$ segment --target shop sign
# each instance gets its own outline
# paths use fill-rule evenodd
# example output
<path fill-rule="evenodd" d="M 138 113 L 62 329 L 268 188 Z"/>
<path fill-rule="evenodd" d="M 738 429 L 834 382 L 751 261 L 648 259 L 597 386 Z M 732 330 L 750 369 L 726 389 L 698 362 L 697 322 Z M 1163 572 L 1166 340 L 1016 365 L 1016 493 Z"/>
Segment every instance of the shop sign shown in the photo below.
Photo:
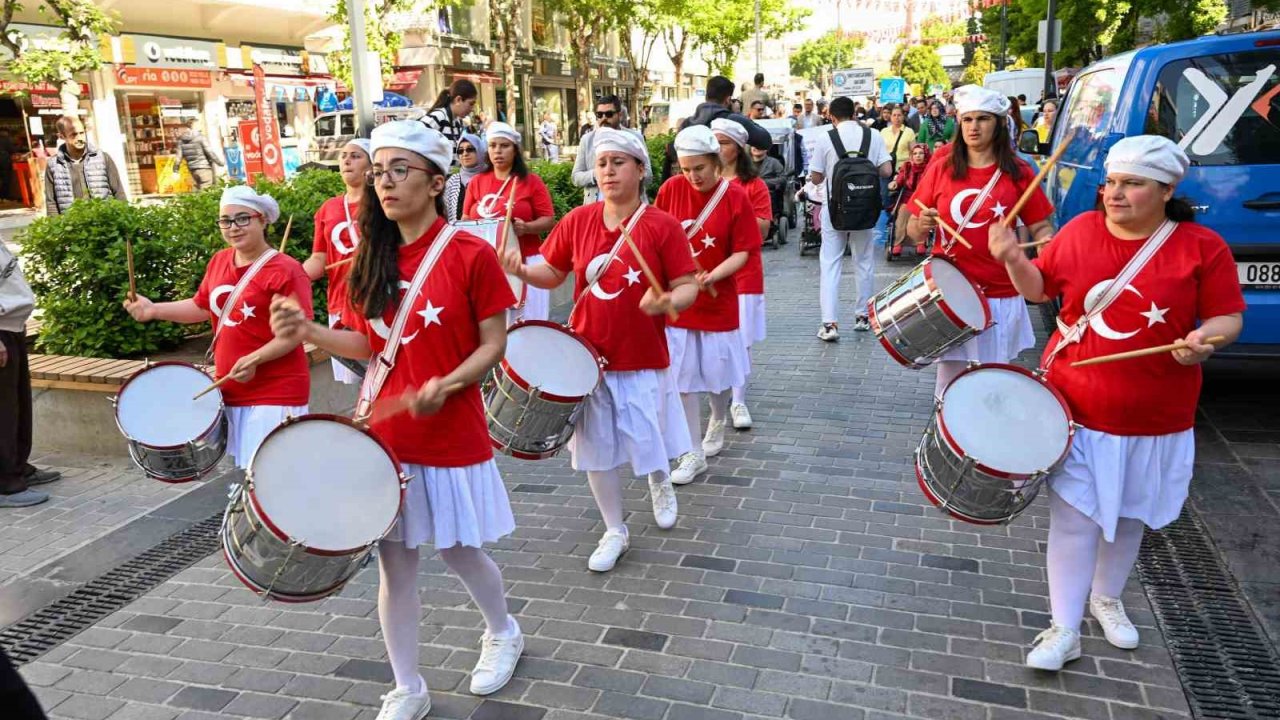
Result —
<path fill-rule="evenodd" d="M 30 97 L 30 101 L 33 108 L 60 108 L 62 105 L 60 96 L 56 95 L 32 94 Z"/>
<path fill-rule="evenodd" d="M 42 50 L 65 51 L 70 50 L 70 43 L 63 36 L 64 28 L 13 22 L 5 26 L 5 32 L 23 51 L 30 50 Z M 6 47 L 0 45 L 0 58 L 13 59 L 13 53 Z"/>
<path fill-rule="evenodd" d="M 257 121 L 261 151 L 261 161 L 263 173 L 268 179 L 280 182 L 285 180 L 284 165 L 274 104 L 266 91 L 264 69 L 259 65 L 254 68 L 255 99 L 257 106 Z"/>
<path fill-rule="evenodd" d="M 118 84 L 126 86 L 156 86 L 176 88 L 209 88 L 212 84 L 212 72 L 207 70 L 195 70 L 139 67 L 121 65 L 116 67 L 116 79 Z"/>
<path fill-rule="evenodd" d="M 0 79 L 0 94 L 21 93 L 59 94 L 61 90 L 58 85 L 45 82 L 33 83 Z M 90 91 L 87 83 L 77 83 L 80 96 L 88 95 Z"/>
<path fill-rule="evenodd" d="M 226 103 L 226 110 L 228 117 L 242 119 L 253 119 L 255 116 L 255 105 L 253 101 L 249 100 L 228 100 Z"/>
<path fill-rule="evenodd" d="M 244 120 L 238 124 L 240 145 L 243 153 L 243 162 L 247 179 L 255 175 L 263 173 L 262 157 L 262 148 L 257 120 Z"/>
<path fill-rule="evenodd" d="M 213 42 L 134 34 L 130 36 L 134 46 L 134 64 L 141 67 L 192 68 L 214 69 L 218 67 L 217 45 Z"/>
<path fill-rule="evenodd" d="M 283 48 L 242 46 L 242 54 L 247 53 L 246 64 L 251 67 L 256 66 L 262 66 L 265 72 L 274 75 L 307 75 L 307 55 L 303 50 Z"/>

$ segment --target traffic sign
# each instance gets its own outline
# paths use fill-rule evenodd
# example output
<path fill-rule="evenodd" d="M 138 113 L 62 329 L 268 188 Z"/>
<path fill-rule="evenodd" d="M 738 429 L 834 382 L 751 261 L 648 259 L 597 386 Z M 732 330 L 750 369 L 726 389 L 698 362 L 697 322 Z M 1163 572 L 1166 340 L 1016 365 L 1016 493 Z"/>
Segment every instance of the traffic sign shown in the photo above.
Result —
<path fill-rule="evenodd" d="M 848 96 L 870 96 L 874 94 L 874 81 L 875 73 L 873 68 L 857 68 L 851 69 L 837 70 L 833 72 L 833 97 Z"/>
<path fill-rule="evenodd" d="M 889 78 L 881 78 L 880 85 L 879 99 L 881 103 L 900 103 L 905 101 L 906 89 L 906 84 L 905 79 L 898 77 L 893 77 Z"/>

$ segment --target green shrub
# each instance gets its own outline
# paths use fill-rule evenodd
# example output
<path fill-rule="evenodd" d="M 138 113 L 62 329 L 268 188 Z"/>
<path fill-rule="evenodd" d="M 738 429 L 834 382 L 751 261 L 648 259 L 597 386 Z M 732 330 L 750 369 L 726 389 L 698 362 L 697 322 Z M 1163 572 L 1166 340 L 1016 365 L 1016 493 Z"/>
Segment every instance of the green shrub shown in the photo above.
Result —
<path fill-rule="evenodd" d="M 557 220 L 573 209 L 583 204 L 583 189 L 573 184 L 572 177 L 573 163 L 561 162 L 551 162 L 544 160 L 534 160 L 529 163 L 530 171 L 539 176 L 547 186 L 555 208 L 555 213 Z"/>
<path fill-rule="evenodd" d="M 311 256 L 314 233 L 314 217 L 323 203 L 334 196 L 344 193 L 345 186 L 339 173 L 331 170 L 316 169 L 303 171 L 285 183 L 275 183 L 260 178 L 254 188 L 259 192 L 270 195 L 276 199 L 280 207 L 280 219 L 267 229 L 268 243 L 279 249 L 285 227 L 292 216 L 292 225 L 286 252 L 301 263 Z M 316 319 L 327 322 L 327 281 L 319 280 L 313 284 L 313 311 Z"/>
<path fill-rule="evenodd" d="M 665 157 L 666 148 L 674 139 L 675 131 L 656 135 L 646 139 L 647 146 L 652 166 L 654 177 L 647 189 L 648 197 L 651 201 L 656 198 L 658 190 L 663 182 L 662 169 L 665 163 Z"/>

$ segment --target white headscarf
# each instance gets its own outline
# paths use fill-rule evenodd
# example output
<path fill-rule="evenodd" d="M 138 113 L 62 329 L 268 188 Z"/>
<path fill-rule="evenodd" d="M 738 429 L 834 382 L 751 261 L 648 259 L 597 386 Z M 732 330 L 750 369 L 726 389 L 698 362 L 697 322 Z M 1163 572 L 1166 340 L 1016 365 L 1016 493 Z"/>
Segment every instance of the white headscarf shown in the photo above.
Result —
<path fill-rule="evenodd" d="M 676 136 L 673 143 L 678 157 L 685 157 L 701 155 L 719 155 L 719 144 L 714 134 L 709 127 L 702 125 L 692 125 L 680 131 Z"/>
<path fill-rule="evenodd" d="M 486 143 L 491 143 L 496 138 L 506 139 L 519 147 L 522 143 L 522 138 L 515 128 L 508 123 L 495 121 L 489 124 L 485 130 L 485 139 Z"/>

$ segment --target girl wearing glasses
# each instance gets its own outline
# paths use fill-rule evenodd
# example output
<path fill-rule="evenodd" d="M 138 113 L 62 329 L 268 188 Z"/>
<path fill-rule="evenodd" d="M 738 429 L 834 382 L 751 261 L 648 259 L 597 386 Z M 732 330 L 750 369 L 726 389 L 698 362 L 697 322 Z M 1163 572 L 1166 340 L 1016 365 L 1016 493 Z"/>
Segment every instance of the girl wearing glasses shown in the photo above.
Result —
<path fill-rule="evenodd" d="M 259 195 L 247 186 L 230 186 L 223 191 L 217 223 L 229 247 L 214 254 L 195 296 L 180 301 L 155 303 L 140 295 L 123 306 L 139 323 L 160 320 L 188 324 L 210 322 L 216 329 L 213 348 L 215 375 L 233 379 L 220 387 L 229 423 L 228 450 L 239 467 L 248 468 L 249 460 L 265 436 L 288 417 L 306 414 L 309 395 L 309 363 L 298 339 L 277 338 L 270 329 L 268 311 L 271 300 L 275 295 L 296 296 L 302 313 L 311 316 L 311 283 L 300 263 L 268 246 L 264 229 L 280 217 L 276 201 L 269 196 Z M 252 267 L 259 267 L 239 294 L 235 291 Z M 259 266 L 255 264 L 270 252 L 270 256 Z"/>
<path fill-rule="evenodd" d="M 475 178 L 489 170 L 486 144 L 480 136 L 472 133 L 463 133 L 457 145 L 457 156 L 461 171 L 448 177 L 444 190 L 444 199 L 446 211 L 446 220 L 451 223 L 462 219 L 462 207 L 466 189 Z"/>
<path fill-rule="evenodd" d="M 521 136 L 511 125 L 494 121 L 486 130 L 485 137 L 491 169 L 474 178 L 467 187 L 462 216 L 467 219 L 499 219 L 505 217 L 514 182 L 515 187 L 514 208 L 512 215 L 512 227 L 518 239 L 520 252 L 526 264 L 536 265 L 544 261 L 540 253 L 541 235 L 551 230 L 555 222 L 553 203 L 548 190 L 540 177 L 529 171 L 521 150 Z M 546 320 L 549 316 L 549 291 L 529 286 L 521 317 L 526 320 Z"/>
<path fill-rule="evenodd" d="M 272 327 L 279 337 L 310 341 L 331 353 L 361 361 L 383 353 L 402 303 L 409 304 L 398 352 L 369 418 L 370 428 L 390 446 L 410 478 L 398 522 L 379 544 L 379 617 L 396 686 L 385 698 L 380 718 L 419 720 L 430 710 L 430 698 L 419 672 L 419 628 L 421 616 L 418 576 L 420 547 L 435 546 L 445 564 L 458 575 L 483 617 L 486 628 L 470 686 L 472 694 L 487 695 L 500 690 L 510 678 L 524 646 L 519 624 L 508 614 L 501 570 L 481 548 L 513 532 L 515 525 L 508 497 L 493 456 L 478 384 L 506 351 L 506 311 L 515 301 L 497 256 L 485 241 L 465 232 L 454 232 L 444 221 L 442 195 L 453 146 L 445 137 L 416 121 L 394 121 L 378 126 L 371 135 L 372 168 L 361 211 L 361 241 L 348 282 L 349 294 L 341 331 L 310 322 L 306 313 L 283 297 L 271 303 Z M 437 243 L 447 243 L 416 297 L 402 296 Z M 408 405 L 408 414 L 379 414 L 376 409 L 398 400 Z"/>

